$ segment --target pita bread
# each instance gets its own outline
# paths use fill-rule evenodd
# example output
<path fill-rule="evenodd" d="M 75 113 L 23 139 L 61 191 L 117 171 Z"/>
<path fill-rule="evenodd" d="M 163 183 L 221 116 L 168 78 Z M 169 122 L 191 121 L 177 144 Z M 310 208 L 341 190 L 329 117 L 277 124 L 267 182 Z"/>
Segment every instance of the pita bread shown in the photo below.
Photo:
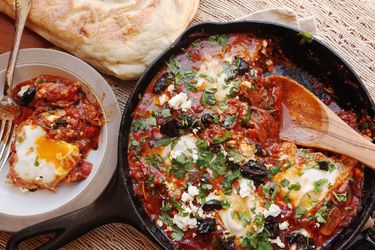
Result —
<path fill-rule="evenodd" d="M 117 77 L 124 80 L 130 80 L 138 78 L 149 64 L 165 49 L 169 46 L 186 27 L 197 11 L 199 0 L 37 0 L 32 3 L 27 26 L 49 41 L 83 59 L 103 72 Z M 0 11 L 14 18 L 14 0 L 0 0 Z"/>

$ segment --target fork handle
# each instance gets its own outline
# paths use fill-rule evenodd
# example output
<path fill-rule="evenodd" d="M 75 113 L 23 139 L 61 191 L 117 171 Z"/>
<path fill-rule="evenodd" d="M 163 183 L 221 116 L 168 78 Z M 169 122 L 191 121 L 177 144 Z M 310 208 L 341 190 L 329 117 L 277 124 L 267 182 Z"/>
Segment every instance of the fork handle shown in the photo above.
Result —
<path fill-rule="evenodd" d="M 4 90 L 3 94 L 6 96 L 11 97 L 12 93 L 12 85 L 15 65 L 19 50 L 20 43 L 22 35 L 26 21 L 30 8 L 31 4 L 31 0 L 15 0 L 15 34 L 13 40 L 12 48 L 9 59 L 6 73 Z"/>

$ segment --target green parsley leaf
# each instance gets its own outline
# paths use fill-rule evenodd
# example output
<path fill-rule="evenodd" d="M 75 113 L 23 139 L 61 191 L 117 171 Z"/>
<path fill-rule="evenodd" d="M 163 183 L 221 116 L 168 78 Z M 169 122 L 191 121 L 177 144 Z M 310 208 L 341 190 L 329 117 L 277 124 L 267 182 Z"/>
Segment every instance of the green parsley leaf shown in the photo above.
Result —
<path fill-rule="evenodd" d="M 167 146 L 171 143 L 171 139 L 167 138 L 162 138 L 158 140 L 156 144 L 157 147 L 166 146 Z"/>
<path fill-rule="evenodd" d="M 171 113 L 169 109 L 162 109 L 161 114 L 163 118 L 166 118 L 171 116 Z"/>
<path fill-rule="evenodd" d="M 296 207 L 295 212 L 295 216 L 298 220 L 299 219 L 307 212 L 307 209 L 305 207 L 299 206 L 297 207 Z"/>
<path fill-rule="evenodd" d="M 214 137 L 213 140 L 215 144 L 219 144 L 224 142 L 232 136 L 232 133 L 229 131 L 227 131 L 225 135 L 222 137 Z"/>
<path fill-rule="evenodd" d="M 322 206 L 315 214 L 314 216 L 316 220 L 320 223 L 326 223 L 327 213 L 327 206 Z"/>
<path fill-rule="evenodd" d="M 177 177 L 175 178 L 180 178 L 184 177 L 186 172 L 191 169 L 193 163 L 193 159 L 191 157 L 187 157 L 183 154 L 181 154 L 174 158 L 172 160 L 172 165 L 170 169 L 169 170 L 169 174 L 171 175 L 173 174 Z"/>
<path fill-rule="evenodd" d="M 173 228 L 173 233 L 171 235 L 173 239 L 177 241 L 181 240 L 184 236 L 184 232 L 178 228 L 176 227 Z"/>
<path fill-rule="evenodd" d="M 156 126 L 156 118 L 154 117 L 148 117 L 150 118 L 134 120 L 131 127 L 131 131 L 145 130 L 147 128 L 151 126 Z"/>
<path fill-rule="evenodd" d="M 281 186 L 284 187 L 288 187 L 290 183 L 291 182 L 287 179 L 283 179 L 280 183 Z"/>
<path fill-rule="evenodd" d="M 215 104 L 216 102 L 215 96 L 214 95 L 217 91 L 217 89 L 215 88 L 211 88 L 209 89 L 205 89 L 202 96 L 202 103 L 205 105 L 211 105 L 211 106 Z"/>
<path fill-rule="evenodd" d="M 301 37 L 300 44 L 311 43 L 313 40 L 313 35 L 311 33 L 307 32 L 301 32 L 297 34 L 297 35 Z"/>
<path fill-rule="evenodd" d="M 209 147 L 209 143 L 206 141 L 199 138 L 199 140 L 198 138 L 195 142 L 195 146 L 196 145 L 198 149 L 205 150 L 207 150 Z"/>
<path fill-rule="evenodd" d="M 237 117 L 238 116 L 235 115 L 231 116 L 226 117 L 226 119 L 225 119 L 223 124 L 225 128 L 226 126 L 227 128 L 232 126 L 235 121 Z"/>
<path fill-rule="evenodd" d="M 281 172 L 281 170 L 279 166 L 277 165 L 273 167 L 271 167 L 268 171 L 268 178 L 270 179 L 274 177 L 277 173 Z"/>
<path fill-rule="evenodd" d="M 335 164 L 330 161 L 328 163 L 328 170 L 330 173 L 334 171 L 335 169 L 336 171 L 336 167 Z"/>
<path fill-rule="evenodd" d="M 215 79 L 210 76 L 206 75 L 207 74 L 200 73 L 199 76 L 200 77 L 205 79 L 211 83 L 214 83 Z"/>
<path fill-rule="evenodd" d="M 20 134 L 17 138 L 17 142 L 21 143 L 23 139 L 23 138 Z"/>
<path fill-rule="evenodd" d="M 34 166 L 38 167 L 40 164 L 37 156 L 34 161 Z"/>
<path fill-rule="evenodd" d="M 167 63 L 167 66 L 170 71 L 174 74 L 177 75 L 179 72 L 181 68 L 181 64 L 180 63 L 176 57 L 171 58 Z"/>
<path fill-rule="evenodd" d="M 342 202 L 347 201 L 348 197 L 348 192 L 346 192 L 342 194 L 338 194 L 334 191 L 332 192 L 337 201 Z"/>
<path fill-rule="evenodd" d="M 214 35 L 209 37 L 208 39 L 209 43 L 213 46 L 219 45 L 223 47 L 227 47 L 226 46 L 228 42 L 228 37 L 226 35 L 222 34 L 223 35 Z"/>
<path fill-rule="evenodd" d="M 316 193 L 318 193 L 322 192 L 323 187 L 328 181 L 328 179 L 320 179 L 314 182 L 314 192 Z"/>
<path fill-rule="evenodd" d="M 298 183 L 295 183 L 291 184 L 288 188 L 289 191 L 293 191 L 293 190 L 297 191 L 301 189 L 301 187 L 300 183 L 296 182 Z"/>
<path fill-rule="evenodd" d="M 229 151 L 227 155 L 227 158 L 231 161 L 236 164 L 240 163 L 242 160 L 242 156 L 236 152 L 234 151 Z"/>
<path fill-rule="evenodd" d="M 42 78 L 35 82 L 36 85 L 38 85 L 46 82 L 46 80 Z"/>
<path fill-rule="evenodd" d="M 214 174 L 218 175 L 222 175 L 221 176 L 226 174 L 227 170 L 226 164 L 226 160 L 224 154 L 221 152 L 215 156 L 209 165 L 209 167 L 213 170 Z"/>

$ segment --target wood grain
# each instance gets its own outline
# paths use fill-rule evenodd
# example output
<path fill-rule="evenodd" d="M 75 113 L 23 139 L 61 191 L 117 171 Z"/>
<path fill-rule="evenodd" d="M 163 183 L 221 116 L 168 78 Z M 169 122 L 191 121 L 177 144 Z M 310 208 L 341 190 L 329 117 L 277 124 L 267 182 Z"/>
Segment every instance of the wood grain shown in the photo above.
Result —
<path fill-rule="evenodd" d="M 322 149 L 348 156 L 357 160 L 374 170 L 375 170 L 375 144 L 372 143 L 353 129 L 341 119 L 311 92 L 292 79 L 284 76 L 276 75 L 266 76 L 265 80 L 276 82 L 281 86 L 282 98 L 282 123 L 280 133 L 280 138 L 287 141 L 290 141 L 298 145 Z"/>
<path fill-rule="evenodd" d="M 10 18 L 0 13 L 0 31 L 1 35 L 0 42 L 0 54 L 5 52 L 10 51 L 12 45 L 14 29 L 14 21 Z M 45 48 L 52 47 L 53 45 L 38 35 L 34 32 L 27 28 L 25 28 L 21 43 L 20 48 Z"/>

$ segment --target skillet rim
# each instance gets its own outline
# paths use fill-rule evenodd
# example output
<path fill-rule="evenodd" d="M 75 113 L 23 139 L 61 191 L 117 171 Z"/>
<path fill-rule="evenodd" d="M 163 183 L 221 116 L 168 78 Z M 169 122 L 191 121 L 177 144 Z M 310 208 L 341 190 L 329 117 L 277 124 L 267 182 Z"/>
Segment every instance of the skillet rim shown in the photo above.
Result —
<path fill-rule="evenodd" d="M 133 182 L 129 175 L 128 150 L 128 142 L 133 113 L 140 100 L 139 95 L 143 95 L 146 89 L 149 85 L 148 78 L 152 79 L 155 75 L 154 70 L 158 71 L 169 57 L 163 58 L 175 50 L 177 50 L 171 55 L 178 53 L 184 46 L 190 35 L 199 34 L 197 30 L 201 29 L 201 34 L 211 34 L 207 31 L 207 27 L 214 26 L 223 27 L 237 25 L 263 25 L 270 26 L 277 29 L 282 29 L 294 32 L 297 34 L 303 31 L 288 26 L 272 22 L 251 20 L 252 21 L 240 20 L 241 21 L 219 22 L 204 22 L 193 25 L 187 29 L 147 67 L 141 78 L 137 81 L 128 99 L 122 116 L 119 139 L 119 163 L 120 173 L 124 181 L 124 186 L 133 210 L 141 222 L 145 232 L 152 236 L 152 239 L 165 249 L 173 249 L 171 241 L 165 236 L 163 231 L 156 226 L 145 213 L 143 204 L 134 193 Z M 364 207 L 363 201 L 366 190 L 363 190 L 361 198 L 361 208 L 346 227 L 345 227 L 320 249 L 333 247 L 336 249 L 345 249 L 358 234 L 367 221 L 375 207 L 375 194 L 370 195 L 372 198 L 369 205 Z M 353 77 L 359 88 L 365 95 L 364 101 L 368 100 L 370 105 L 367 109 L 375 113 L 375 103 L 365 85 L 349 63 L 334 50 L 327 45 L 322 41 L 313 36 L 312 42 L 326 50 L 338 60 L 341 64 L 345 66 Z M 343 240 L 339 237 L 354 223 L 355 219 L 359 219 L 355 229 L 351 229 L 350 236 Z M 364 175 L 364 186 L 366 177 L 372 174 L 369 169 L 365 168 Z M 232 33 L 236 33 L 229 30 L 221 34 Z M 362 208 L 365 212 L 360 214 Z M 343 242 L 336 242 L 341 240 Z"/>

